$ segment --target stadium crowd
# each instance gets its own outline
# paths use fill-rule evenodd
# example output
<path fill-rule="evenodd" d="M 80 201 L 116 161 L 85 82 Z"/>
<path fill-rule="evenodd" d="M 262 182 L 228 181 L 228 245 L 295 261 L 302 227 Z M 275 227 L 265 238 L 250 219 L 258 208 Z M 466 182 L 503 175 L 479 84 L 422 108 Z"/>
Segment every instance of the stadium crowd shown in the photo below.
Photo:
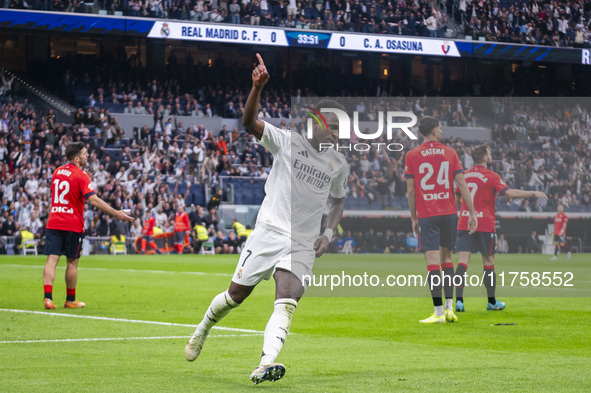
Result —
<path fill-rule="evenodd" d="M 462 0 L 458 3 L 461 16 L 466 25 L 466 33 L 477 39 L 483 36 L 488 41 L 493 41 L 522 44 L 565 47 L 589 47 L 591 41 L 590 18 L 591 7 L 589 1 L 520 1 L 516 2 L 488 0 L 482 1 L 471 1 Z"/>
<path fill-rule="evenodd" d="M 301 29 L 360 32 L 410 36 L 446 37 L 448 17 L 441 9 L 454 12 L 467 33 L 476 39 L 483 37 L 490 41 L 569 47 L 588 47 L 591 41 L 589 0 L 573 1 L 566 0 L 552 1 L 520 1 L 512 2 L 505 0 L 458 0 L 439 3 L 423 0 L 413 2 L 376 0 L 284 0 L 248 0 L 100 0 L 98 6 L 78 0 L 5 0 L 4 5 L 8 8 L 88 13 L 96 12 L 98 8 L 128 16 L 270 26 Z"/>
<path fill-rule="evenodd" d="M 90 151 L 87 168 L 101 197 L 117 209 L 130 209 L 138 221 L 129 228 L 86 206 L 85 219 L 88 236 L 111 236 L 114 232 L 136 236 L 140 231 L 147 210 L 155 216 L 157 223 L 165 232 L 173 228 L 176 206 L 184 206 L 190 214 L 191 227 L 204 223 L 214 238 L 226 229 L 217 216 L 221 201 L 235 201 L 228 179 L 239 178 L 251 183 L 263 184 L 273 161 L 272 155 L 255 141 L 251 135 L 237 129 L 207 130 L 201 125 L 184 125 L 169 114 L 155 115 L 153 124 L 141 126 L 140 132 L 128 139 L 113 115 L 101 108 L 80 108 L 73 124 L 58 123 L 53 112 L 39 113 L 25 100 L 14 99 L 8 94 L 2 98 L 0 118 L 0 143 L 2 220 L 0 235 L 14 235 L 20 228 L 27 227 L 41 239 L 50 204 L 50 180 L 54 169 L 62 163 L 65 147 L 71 141 L 85 141 Z M 488 115 L 481 115 L 482 108 L 467 99 L 416 98 L 411 100 L 383 99 L 382 103 L 368 105 L 367 120 L 372 120 L 372 111 L 388 108 L 412 110 L 419 116 L 432 115 L 440 117 L 444 125 L 475 126 L 488 117 L 494 122 L 491 145 L 495 161 L 492 167 L 513 188 L 542 190 L 549 195 L 550 201 L 497 199 L 498 211 L 555 211 L 558 203 L 563 202 L 566 211 L 591 211 L 591 148 L 590 137 L 591 113 L 585 105 L 493 100 Z M 408 209 L 403 171 L 404 153 L 418 144 L 398 133 L 393 140 L 404 145 L 404 150 L 395 152 L 371 150 L 362 154 L 340 150 L 347 155 L 350 168 L 346 208 L 353 210 L 380 209 Z M 407 234 L 383 234 L 375 241 L 367 239 L 367 235 L 344 234 L 340 237 L 355 239 L 355 250 L 401 252 L 414 250 L 406 242 Z M 450 138 L 444 141 L 456 149 L 465 168 L 473 166 L 469 151 L 479 142 Z M 287 107 L 281 126 L 299 129 L 303 118 L 296 107 L 294 117 Z M 275 99 L 273 92 L 263 100 L 259 116 L 265 117 L 265 107 Z"/>

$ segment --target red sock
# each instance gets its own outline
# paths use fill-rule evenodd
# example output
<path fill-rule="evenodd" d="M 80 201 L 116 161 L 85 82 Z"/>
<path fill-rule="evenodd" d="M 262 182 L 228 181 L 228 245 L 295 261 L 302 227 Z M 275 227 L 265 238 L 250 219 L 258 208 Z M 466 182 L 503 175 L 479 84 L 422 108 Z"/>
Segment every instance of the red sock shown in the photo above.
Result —
<path fill-rule="evenodd" d="M 67 301 L 75 301 L 76 297 L 76 288 L 67 288 Z"/>
<path fill-rule="evenodd" d="M 46 298 L 52 300 L 52 292 L 53 286 L 51 285 L 44 285 L 44 298 Z"/>

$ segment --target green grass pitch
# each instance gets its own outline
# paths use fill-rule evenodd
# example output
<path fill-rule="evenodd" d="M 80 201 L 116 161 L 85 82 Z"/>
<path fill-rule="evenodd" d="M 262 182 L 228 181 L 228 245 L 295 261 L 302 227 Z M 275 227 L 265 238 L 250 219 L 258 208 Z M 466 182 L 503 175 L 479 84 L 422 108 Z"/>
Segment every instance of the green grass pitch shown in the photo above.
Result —
<path fill-rule="evenodd" d="M 278 360 L 286 365 L 287 373 L 281 381 L 254 386 L 248 379 L 250 373 L 258 364 L 262 346 L 262 333 L 273 308 L 274 285 L 272 281 L 262 283 L 245 303 L 227 316 L 211 334 L 200 357 L 193 364 L 184 360 L 184 345 L 213 297 L 228 287 L 238 256 L 87 256 L 80 260 L 78 298 L 88 304 L 85 309 L 67 310 L 62 307 L 65 299 L 64 258 L 58 267 L 53 297 L 58 309 L 46 313 L 42 301 L 42 268 L 45 257 L 1 257 L 0 263 L 0 392 L 242 392 L 246 391 L 317 392 L 470 391 L 478 392 L 541 391 L 564 392 L 591 391 L 591 330 L 589 322 L 591 307 L 589 297 L 507 297 L 498 289 L 498 297 L 508 304 L 503 312 L 485 312 L 486 297 L 466 297 L 467 313 L 459 313 L 459 323 L 423 326 L 417 322 L 432 313 L 432 305 L 426 288 L 422 297 L 308 297 L 301 301 L 295 314 L 289 336 Z M 497 257 L 497 264 L 510 266 L 512 270 L 529 271 L 533 265 L 546 263 L 548 256 L 504 255 Z M 403 259 L 424 270 L 423 256 L 367 255 L 362 259 L 374 265 L 394 263 Z M 327 255 L 316 263 L 335 264 L 346 263 L 360 257 Z M 589 265 L 589 255 L 575 255 L 569 265 L 581 270 Z M 478 255 L 470 263 L 474 270 L 482 271 Z M 512 326 L 492 326 L 498 323 L 516 323 Z M 583 280 L 577 284 L 591 286 L 589 281 Z M 65 315 L 103 318 L 78 318 Z"/>

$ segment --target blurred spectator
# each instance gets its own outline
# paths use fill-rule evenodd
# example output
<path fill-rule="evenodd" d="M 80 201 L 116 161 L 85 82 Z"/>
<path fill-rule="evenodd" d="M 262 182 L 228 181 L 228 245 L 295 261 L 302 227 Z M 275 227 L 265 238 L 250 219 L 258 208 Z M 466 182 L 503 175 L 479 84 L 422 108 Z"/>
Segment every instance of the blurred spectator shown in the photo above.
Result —
<path fill-rule="evenodd" d="M 500 253 L 508 253 L 509 249 L 508 243 L 506 239 L 505 238 L 504 234 L 500 234 L 499 237 L 497 244 L 497 252 Z"/>
<path fill-rule="evenodd" d="M 538 244 L 537 234 L 534 230 L 528 238 L 526 248 L 526 252 L 529 253 L 539 253 L 540 251 L 539 242 Z"/>

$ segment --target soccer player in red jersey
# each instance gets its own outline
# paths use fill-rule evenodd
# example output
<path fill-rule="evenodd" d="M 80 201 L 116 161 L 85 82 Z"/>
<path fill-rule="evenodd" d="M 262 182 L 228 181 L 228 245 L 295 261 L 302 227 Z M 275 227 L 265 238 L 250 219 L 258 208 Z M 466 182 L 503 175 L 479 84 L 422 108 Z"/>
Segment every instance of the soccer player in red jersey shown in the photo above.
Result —
<path fill-rule="evenodd" d="M 154 234 L 155 221 L 156 223 L 155 218 L 150 211 L 146 210 L 145 219 L 142 230 L 141 251 L 142 254 L 145 254 L 148 243 L 152 249 L 159 254 L 161 253 L 153 238 Z"/>
<path fill-rule="evenodd" d="M 566 231 L 568 220 L 568 218 L 564 212 L 564 208 L 562 204 L 559 204 L 557 207 L 558 213 L 554 217 L 554 229 L 553 234 L 555 247 L 554 251 L 554 255 L 550 260 L 557 260 L 558 253 L 561 248 L 566 248 Z M 571 258 L 571 253 L 569 249 L 567 256 L 567 260 Z"/>
<path fill-rule="evenodd" d="M 177 214 L 175 215 L 174 234 L 174 245 L 177 253 L 182 255 L 184 247 L 186 234 L 190 229 L 190 221 L 188 216 L 180 204 L 177 208 Z"/>
<path fill-rule="evenodd" d="M 462 195 L 466 201 L 470 213 L 468 222 L 471 233 L 475 231 L 478 223 L 475 211 L 470 198 L 470 193 L 463 175 L 464 171 L 456 151 L 440 142 L 442 131 L 438 118 L 427 116 L 419 121 L 419 132 L 424 136 L 424 143 L 408 152 L 405 161 L 405 174 L 413 232 L 418 233 L 419 249 L 424 253 L 427 264 L 428 277 L 435 313 L 420 323 L 437 323 L 454 322 L 458 320 L 453 311 L 453 284 L 454 268 L 451 255 L 454 245 L 457 222 L 457 208 L 453 192 L 454 180 L 457 182 Z M 445 311 L 442 300 L 442 286 L 445 292 Z M 444 276 L 442 281 L 440 271 L 440 265 L 443 270 Z"/>
<path fill-rule="evenodd" d="M 464 177 L 467 183 L 472 201 L 478 217 L 478 230 L 470 235 L 468 222 L 469 212 L 464 200 L 456 188 L 456 202 L 461 204 L 460 217 L 458 221 L 456 247 L 459 254 L 459 262 L 455 274 L 461 278 L 453 280 L 461 283 L 456 287 L 456 312 L 465 312 L 464 305 L 463 292 L 469 260 L 472 252 L 481 252 L 484 268 L 484 285 L 487 291 L 488 299 L 487 310 L 501 310 L 505 308 L 505 303 L 497 300 L 495 296 L 496 282 L 496 277 L 494 269 L 494 261 L 497 238 L 495 231 L 495 204 L 496 194 L 505 195 L 510 198 L 520 198 L 537 197 L 547 201 L 547 197 L 543 192 L 518 190 L 512 189 L 504 182 L 498 174 L 488 169 L 488 165 L 492 164 L 492 155 L 491 148 L 485 143 L 474 148 L 471 153 L 475 166 L 464 172 Z"/>
<path fill-rule="evenodd" d="M 84 226 L 83 211 L 85 200 L 89 201 L 92 205 L 105 213 L 126 222 L 130 222 L 134 219 L 121 210 L 115 210 L 97 196 L 89 177 L 81 168 L 87 164 L 88 152 L 83 142 L 73 142 L 66 147 L 66 156 L 69 163 L 56 169 L 51 179 L 51 209 L 46 228 L 46 240 L 44 253 L 48 257 L 43 271 L 44 293 L 44 305 L 46 309 L 56 309 L 52 299 L 53 284 L 55 277 L 55 271 L 61 255 L 66 255 L 67 261 L 65 276 L 67 291 L 67 298 L 64 308 L 77 308 L 84 307 L 85 303 L 76 300 L 77 269 L 84 238 Z"/>

